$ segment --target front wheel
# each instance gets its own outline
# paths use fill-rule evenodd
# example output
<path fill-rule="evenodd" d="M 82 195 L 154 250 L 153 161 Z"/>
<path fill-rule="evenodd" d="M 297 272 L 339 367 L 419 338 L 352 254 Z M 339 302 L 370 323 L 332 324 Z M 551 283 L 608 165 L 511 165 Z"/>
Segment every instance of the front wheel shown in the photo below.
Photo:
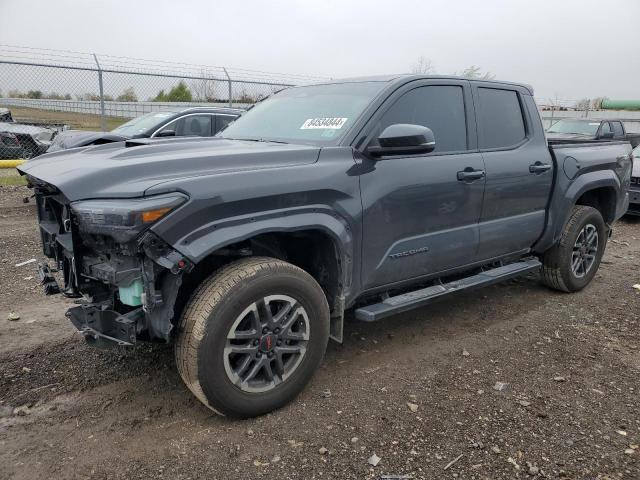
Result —
<path fill-rule="evenodd" d="M 575 206 L 567 223 L 564 228 L 558 243 L 543 254 L 542 283 L 554 289 L 566 292 L 574 292 L 583 289 L 593 278 L 597 271 L 606 246 L 607 238 L 607 228 L 600 212 L 593 207 L 585 206 Z"/>
<path fill-rule="evenodd" d="M 23 149 L 20 155 L 20 159 L 23 160 L 29 160 L 35 157 L 35 154 L 33 150 L 29 148 L 23 148 Z"/>
<path fill-rule="evenodd" d="M 203 282 L 193 295 L 186 307 L 181 320 L 175 352 L 178 369 L 186 385 L 206 406 L 219 413 L 235 417 L 250 417 L 263 414 L 287 404 L 302 390 L 323 358 L 329 335 L 329 307 L 323 291 L 314 278 L 298 267 L 280 260 L 266 257 L 256 257 L 236 261 L 226 266 Z"/>

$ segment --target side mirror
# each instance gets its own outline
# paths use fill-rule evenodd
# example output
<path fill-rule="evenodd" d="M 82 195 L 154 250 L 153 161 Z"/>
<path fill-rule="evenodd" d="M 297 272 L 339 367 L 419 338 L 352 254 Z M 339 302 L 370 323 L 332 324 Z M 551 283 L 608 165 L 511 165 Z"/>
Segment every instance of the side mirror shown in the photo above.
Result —
<path fill-rule="evenodd" d="M 400 155 L 410 155 L 428 153 L 432 152 L 435 148 L 435 138 L 431 129 L 423 126 L 411 124 L 394 124 L 389 126 L 379 135 L 378 140 L 379 146 L 369 146 L 366 151 L 374 157 L 378 157 Z"/>
<path fill-rule="evenodd" d="M 176 134 L 175 130 L 164 130 L 155 135 L 157 136 L 155 137 L 171 137 L 176 136 Z"/>
<path fill-rule="evenodd" d="M 614 137 L 614 133 L 612 132 L 608 132 L 600 134 L 599 138 L 602 139 L 611 139 Z"/>

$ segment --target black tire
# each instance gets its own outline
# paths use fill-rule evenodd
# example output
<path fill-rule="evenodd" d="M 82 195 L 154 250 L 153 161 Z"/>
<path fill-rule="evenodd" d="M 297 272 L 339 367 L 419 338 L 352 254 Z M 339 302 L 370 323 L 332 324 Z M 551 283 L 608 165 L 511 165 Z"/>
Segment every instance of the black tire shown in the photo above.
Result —
<path fill-rule="evenodd" d="M 20 159 L 25 160 L 29 160 L 35 157 L 35 153 L 32 149 L 28 148 L 24 148 L 20 156 Z"/>
<path fill-rule="evenodd" d="M 597 271 L 606 246 L 608 235 L 608 229 L 599 211 L 593 207 L 585 206 L 575 206 L 557 244 L 543 254 L 542 282 L 548 287 L 565 292 L 573 292 L 581 290 L 590 283 Z M 589 226 L 594 226 L 597 233 L 597 248 L 593 253 L 594 258 L 589 268 L 583 268 L 577 272 L 572 268 L 572 264 L 575 259 L 574 255 L 580 255 L 579 249 L 574 251 L 578 238 L 585 230 Z"/>
<path fill-rule="evenodd" d="M 323 291 L 314 278 L 300 268 L 283 261 L 267 257 L 252 257 L 230 263 L 205 280 L 196 290 L 186 306 L 180 322 L 175 351 L 177 366 L 183 381 L 200 401 L 219 414 L 241 418 L 261 415 L 283 406 L 295 398 L 308 382 L 324 357 L 329 335 L 329 307 Z M 305 326 L 304 352 L 300 356 L 288 377 L 280 374 L 281 383 L 269 386 L 270 390 L 257 392 L 244 390 L 249 384 L 234 384 L 231 377 L 231 362 L 227 348 L 232 340 L 227 338 L 231 331 L 238 333 L 238 320 L 248 308 L 260 304 L 264 313 L 265 300 L 269 311 L 273 308 L 269 299 L 279 297 L 295 299 L 295 312 L 284 316 L 292 319 L 299 312 L 304 312 L 304 318 L 299 322 Z M 272 371 L 277 371 L 284 355 L 278 356 L 277 348 L 286 349 L 286 345 L 263 351 L 264 338 L 273 334 L 271 332 L 252 342 L 259 342 L 257 357 L 269 354 L 270 360 L 273 354 L 281 360 Z M 257 364 L 252 354 L 242 358 Z M 259 370 L 261 375 L 268 379 L 267 371 Z M 269 318 L 274 321 L 278 316 L 268 313 Z M 271 340 L 267 339 L 267 346 L 271 348 Z M 286 344 L 293 343 L 285 339 Z"/>

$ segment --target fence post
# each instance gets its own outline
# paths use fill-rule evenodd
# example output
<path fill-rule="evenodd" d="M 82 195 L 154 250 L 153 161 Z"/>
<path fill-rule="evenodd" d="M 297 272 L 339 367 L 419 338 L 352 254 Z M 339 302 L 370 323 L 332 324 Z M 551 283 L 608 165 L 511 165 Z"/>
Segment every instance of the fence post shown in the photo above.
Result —
<path fill-rule="evenodd" d="M 97 57 L 95 53 L 93 53 L 94 59 L 97 66 L 99 86 L 100 103 L 101 115 L 101 127 L 102 131 L 106 131 L 106 124 L 105 111 L 104 98 L 103 83 L 102 70 L 98 61 Z"/>
<path fill-rule="evenodd" d="M 225 67 L 223 67 L 224 72 L 228 80 L 228 101 L 229 107 L 233 107 L 232 92 L 232 81 Z"/>

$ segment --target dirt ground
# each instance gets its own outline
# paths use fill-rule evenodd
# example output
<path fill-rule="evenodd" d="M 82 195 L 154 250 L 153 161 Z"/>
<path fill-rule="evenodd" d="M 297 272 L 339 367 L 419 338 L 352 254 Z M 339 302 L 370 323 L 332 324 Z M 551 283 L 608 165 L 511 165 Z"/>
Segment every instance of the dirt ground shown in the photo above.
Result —
<path fill-rule="evenodd" d="M 42 295 L 38 287 L 34 264 L 15 268 L 15 263 L 41 257 L 33 204 L 21 202 L 29 193 L 25 187 L 0 187 L 0 393 L 0 479 L 70 478 L 163 479 L 336 479 L 395 478 L 440 479 L 555 478 L 580 479 L 639 479 L 640 467 L 640 292 L 631 286 L 640 283 L 640 221 L 626 218 L 617 224 L 598 275 L 586 290 L 570 295 L 546 290 L 533 276 L 492 287 L 370 325 L 349 320 L 344 345 L 331 344 L 321 369 L 297 400 L 279 411 L 252 420 L 236 421 L 213 415 L 186 390 L 175 369 L 171 346 L 141 344 L 131 349 L 97 350 L 84 344 L 64 316 L 67 301 Z M 366 462 L 374 453 L 381 459 L 375 467 Z M 6 320 L 10 311 L 21 315 L 18 321 Z"/>

